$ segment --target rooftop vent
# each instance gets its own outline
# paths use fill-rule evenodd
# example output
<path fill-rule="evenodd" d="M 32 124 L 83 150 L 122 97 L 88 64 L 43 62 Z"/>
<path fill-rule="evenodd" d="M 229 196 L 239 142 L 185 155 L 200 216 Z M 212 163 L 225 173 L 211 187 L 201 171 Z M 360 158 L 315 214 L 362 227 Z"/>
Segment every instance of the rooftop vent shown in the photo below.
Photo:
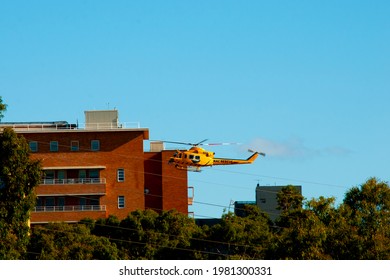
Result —
<path fill-rule="evenodd" d="M 85 111 L 85 129 L 112 129 L 119 128 L 119 124 L 118 111 L 116 110 L 96 110 L 92 111 Z"/>
<path fill-rule="evenodd" d="M 150 151 L 153 152 L 160 152 L 164 150 L 164 142 L 160 141 L 152 141 L 154 142 L 150 142 Z"/>

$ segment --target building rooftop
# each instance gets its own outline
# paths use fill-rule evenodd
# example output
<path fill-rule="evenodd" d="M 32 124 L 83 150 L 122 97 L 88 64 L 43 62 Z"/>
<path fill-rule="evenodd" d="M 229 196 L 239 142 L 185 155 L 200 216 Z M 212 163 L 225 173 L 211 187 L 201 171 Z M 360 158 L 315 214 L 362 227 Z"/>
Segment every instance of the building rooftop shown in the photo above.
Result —
<path fill-rule="evenodd" d="M 70 123 L 66 121 L 44 121 L 22 122 L 0 122 L 0 131 L 8 126 L 17 132 L 30 133 L 45 132 L 43 133 L 56 132 L 66 132 L 70 131 L 74 132 L 103 131 L 140 131 L 145 132 L 145 139 L 148 139 L 148 128 L 141 128 L 139 122 L 119 122 L 118 117 L 118 110 L 103 110 L 101 111 L 85 111 L 85 123 Z"/>
<path fill-rule="evenodd" d="M 91 129 L 120 129 L 124 128 L 131 129 L 140 129 L 140 122 L 130 122 L 118 123 L 116 126 L 109 122 L 107 123 L 102 122 L 92 123 L 79 123 L 75 124 L 73 123 L 69 123 L 66 121 L 51 121 L 49 122 L 0 122 L 0 127 L 4 128 L 5 127 L 10 127 L 16 129 L 28 129 L 26 130 L 35 129 L 41 130 L 46 129 L 54 129 L 58 130 L 63 129 L 84 129 L 82 130 Z"/>

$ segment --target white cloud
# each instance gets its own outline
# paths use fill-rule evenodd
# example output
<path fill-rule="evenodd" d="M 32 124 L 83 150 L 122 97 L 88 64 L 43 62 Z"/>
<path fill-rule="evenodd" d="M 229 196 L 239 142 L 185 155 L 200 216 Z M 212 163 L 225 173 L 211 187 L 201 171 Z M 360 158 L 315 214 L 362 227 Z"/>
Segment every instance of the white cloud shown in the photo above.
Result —
<path fill-rule="evenodd" d="M 341 147 L 333 146 L 322 148 L 313 148 L 306 146 L 303 140 L 299 138 L 290 138 L 286 140 L 281 141 L 277 141 L 264 138 L 256 138 L 248 144 L 248 148 L 266 153 L 267 156 L 284 159 L 302 159 L 320 156 L 345 156 L 351 153 L 351 151 L 345 148 Z"/>

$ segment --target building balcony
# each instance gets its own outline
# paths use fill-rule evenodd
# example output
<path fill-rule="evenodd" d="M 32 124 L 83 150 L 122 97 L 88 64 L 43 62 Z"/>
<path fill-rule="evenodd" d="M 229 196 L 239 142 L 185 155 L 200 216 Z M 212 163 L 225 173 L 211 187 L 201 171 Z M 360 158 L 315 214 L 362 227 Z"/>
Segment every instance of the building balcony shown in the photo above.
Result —
<path fill-rule="evenodd" d="M 34 207 L 33 212 L 69 212 L 88 211 L 106 211 L 106 205 L 75 205 L 71 206 L 38 206 Z"/>
<path fill-rule="evenodd" d="M 43 179 L 40 184 L 36 189 L 36 194 L 39 196 L 50 196 L 73 195 L 106 195 L 106 178 L 71 178 L 69 179 Z"/>
<path fill-rule="evenodd" d="M 68 179 L 42 179 L 40 184 L 43 185 L 56 185 L 75 184 L 104 184 L 106 183 L 106 179 L 104 178 L 72 178 Z"/>
<path fill-rule="evenodd" d="M 39 206 L 35 207 L 31 213 L 31 224 L 39 224 L 51 222 L 66 222 L 70 223 L 77 222 L 85 218 L 95 219 L 106 218 L 106 205 L 76 205 L 72 206 Z"/>

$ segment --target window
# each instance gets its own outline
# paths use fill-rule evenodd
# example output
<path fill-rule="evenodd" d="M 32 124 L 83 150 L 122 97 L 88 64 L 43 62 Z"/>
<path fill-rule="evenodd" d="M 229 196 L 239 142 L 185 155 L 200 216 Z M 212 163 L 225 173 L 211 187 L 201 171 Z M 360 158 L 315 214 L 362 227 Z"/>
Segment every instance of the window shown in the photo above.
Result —
<path fill-rule="evenodd" d="M 86 206 L 86 198 L 79 198 L 79 205 L 82 206 Z"/>
<path fill-rule="evenodd" d="M 43 201 L 42 197 L 37 197 L 37 199 L 36 206 L 39 207 L 43 206 Z"/>
<path fill-rule="evenodd" d="M 125 206 L 125 197 L 123 196 L 118 196 L 118 207 L 119 209 L 123 209 Z"/>
<path fill-rule="evenodd" d="M 59 170 L 57 173 L 57 180 L 58 178 L 57 182 L 62 184 L 66 182 L 66 170 Z"/>
<path fill-rule="evenodd" d="M 64 206 L 65 204 L 65 197 L 59 197 L 58 200 L 58 205 L 60 206 Z"/>
<path fill-rule="evenodd" d="M 30 151 L 33 152 L 37 152 L 38 150 L 38 142 L 36 141 L 30 141 L 29 143 Z"/>
<path fill-rule="evenodd" d="M 63 211 L 65 210 L 65 197 L 59 197 L 58 200 L 58 210 Z"/>
<path fill-rule="evenodd" d="M 55 198 L 53 197 L 47 197 L 45 200 L 45 206 L 48 207 L 52 207 L 50 208 L 48 209 L 52 209 L 53 211 L 55 204 Z"/>
<path fill-rule="evenodd" d="M 91 143 L 91 150 L 94 151 L 99 151 L 100 149 L 100 141 L 98 140 L 92 140 Z"/>
<path fill-rule="evenodd" d="M 122 169 L 118 169 L 117 172 L 117 181 L 120 182 L 124 182 L 125 178 L 125 174 L 124 169 L 120 168 Z"/>
<path fill-rule="evenodd" d="M 55 182 L 55 171 L 53 170 L 45 170 L 44 173 L 44 184 L 54 184 Z"/>
<path fill-rule="evenodd" d="M 50 141 L 50 151 L 53 152 L 57 152 L 58 150 L 58 141 Z"/>
<path fill-rule="evenodd" d="M 71 141 L 71 151 L 79 151 L 79 141 Z"/>
<path fill-rule="evenodd" d="M 82 184 L 83 183 L 87 180 L 84 180 L 88 177 L 87 176 L 86 170 L 82 170 L 84 169 L 80 170 L 79 171 L 79 180 Z"/>
<path fill-rule="evenodd" d="M 95 169 L 91 169 L 90 171 L 89 169 L 89 178 L 93 178 L 94 179 L 99 178 L 99 170 Z"/>
<path fill-rule="evenodd" d="M 89 177 L 91 181 L 91 183 L 98 183 L 100 182 L 99 177 L 99 170 L 93 169 L 91 170 L 89 170 Z"/>

